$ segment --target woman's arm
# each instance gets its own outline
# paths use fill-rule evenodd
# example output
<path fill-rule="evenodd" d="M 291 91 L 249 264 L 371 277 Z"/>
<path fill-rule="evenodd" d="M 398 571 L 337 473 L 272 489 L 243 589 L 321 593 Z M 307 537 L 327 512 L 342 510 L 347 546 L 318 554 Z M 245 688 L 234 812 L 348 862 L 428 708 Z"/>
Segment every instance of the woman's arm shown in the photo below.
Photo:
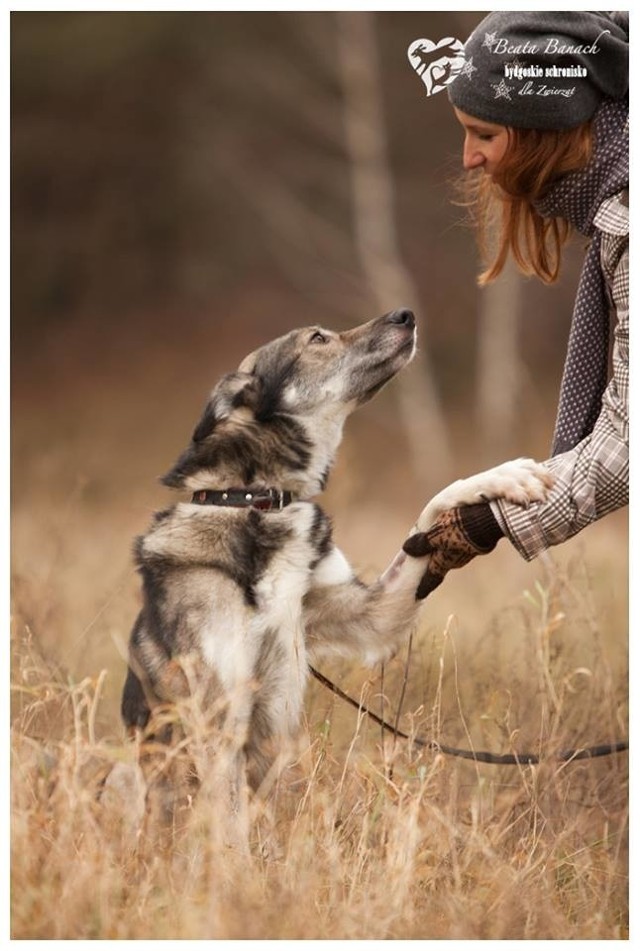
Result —
<path fill-rule="evenodd" d="M 554 481 L 545 501 L 524 508 L 502 500 L 455 509 L 442 515 L 430 530 L 410 536 L 403 547 L 406 553 L 414 557 L 427 557 L 426 569 L 416 595 L 421 600 L 440 584 L 449 570 L 463 566 L 474 557 L 492 550 L 501 536 L 506 536 L 525 559 L 530 560 L 547 548 L 563 542 L 600 517 L 628 503 L 628 355 L 629 266 L 628 247 L 628 211 L 616 197 L 603 205 L 596 218 L 596 225 L 602 231 L 601 264 L 616 316 L 612 357 L 613 374 L 603 396 L 601 411 L 592 432 L 572 449 L 544 462 Z"/>
<path fill-rule="evenodd" d="M 554 457 L 545 463 L 556 480 L 546 502 L 530 506 L 528 510 L 500 501 L 492 503 L 492 510 L 503 532 L 525 559 L 530 560 L 547 548 L 567 540 L 592 522 L 628 503 L 628 346 L 629 274 L 628 237 L 619 233 L 604 232 L 602 238 L 602 264 L 616 312 L 613 351 L 613 374 L 604 394 L 601 411 L 591 434 L 572 449 Z M 615 259 L 615 266 L 609 267 Z"/>

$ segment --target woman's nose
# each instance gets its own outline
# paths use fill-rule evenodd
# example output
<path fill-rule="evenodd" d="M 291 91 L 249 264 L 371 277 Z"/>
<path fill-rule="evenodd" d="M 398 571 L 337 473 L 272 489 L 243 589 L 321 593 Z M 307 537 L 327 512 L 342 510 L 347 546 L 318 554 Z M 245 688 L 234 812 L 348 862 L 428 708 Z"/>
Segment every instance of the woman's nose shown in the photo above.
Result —
<path fill-rule="evenodd" d="M 466 170 L 471 170 L 479 167 L 483 165 L 485 161 L 485 157 L 477 147 L 467 139 L 465 139 L 463 150 L 463 168 Z"/>

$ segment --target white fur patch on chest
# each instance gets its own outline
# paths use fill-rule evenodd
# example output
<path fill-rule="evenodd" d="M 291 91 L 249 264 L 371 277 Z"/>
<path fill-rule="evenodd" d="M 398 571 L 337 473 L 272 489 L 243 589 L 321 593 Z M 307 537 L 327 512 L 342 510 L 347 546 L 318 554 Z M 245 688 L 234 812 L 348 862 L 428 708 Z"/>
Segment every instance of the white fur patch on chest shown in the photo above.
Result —
<path fill-rule="evenodd" d="M 200 645 L 204 661 L 213 668 L 227 692 L 242 688 L 254 677 L 256 664 L 265 636 L 274 637 L 283 657 L 281 695 L 283 699 L 289 696 L 290 717 L 298 717 L 306 677 L 307 663 L 302 612 L 303 599 L 310 586 L 311 574 L 310 565 L 317 556 L 309 538 L 314 512 L 311 506 L 299 506 L 292 521 L 293 533 L 272 557 L 264 573 L 254 585 L 256 608 L 247 605 L 237 587 L 226 578 L 212 603 L 210 619 L 200 629 Z"/>
<path fill-rule="evenodd" d="M 237 597 L 231 599 L 225 604 L 222 599 L 213 604 L 209 620 L 203 624 L 200 630 L 200 647 L 204 660 L 216 673 L 223 687 L 231 691 L 241 683 L 245 682 L 251 677 L 252 665 L 251 652 L 247 650 L 246 640 L 251 621 L 249 614 Z"/>
<path fill-rule="evenodd" d="M 347 583 L 353 579 L 353 570 L 346 558 L 339 548 L 333 547 L 328 555 L 320 561 L 313 573 L 313 584 L 320 586 L 333 585 Z"/>
<path fill-rule="evenodd" d="M 270 630 L 275 632 L 278 642 L 288 655 L 293 650 L 303 649 L 304 635 L 302 623 L 302 604 L 310 583 L 310 573 L 309 564 L 312 558 L 312 553 L 309 543 L 301 538 L 293 538 L 272 560 L 266 572 L 255 587 L 258 609 L 254 624 L 264 630 Z"/>

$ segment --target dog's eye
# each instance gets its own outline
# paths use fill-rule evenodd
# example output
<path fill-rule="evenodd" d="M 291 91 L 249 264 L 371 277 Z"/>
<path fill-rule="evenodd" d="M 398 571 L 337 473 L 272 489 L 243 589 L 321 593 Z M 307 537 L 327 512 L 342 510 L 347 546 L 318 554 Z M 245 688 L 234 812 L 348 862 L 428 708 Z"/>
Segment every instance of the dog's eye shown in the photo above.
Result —
<path fill-rule="evenodd" d="M 328 342 L 328 337 L 319 331 L 315 331 L 311 336 L 309 342 L 316 344 L 324 344 Z"/>

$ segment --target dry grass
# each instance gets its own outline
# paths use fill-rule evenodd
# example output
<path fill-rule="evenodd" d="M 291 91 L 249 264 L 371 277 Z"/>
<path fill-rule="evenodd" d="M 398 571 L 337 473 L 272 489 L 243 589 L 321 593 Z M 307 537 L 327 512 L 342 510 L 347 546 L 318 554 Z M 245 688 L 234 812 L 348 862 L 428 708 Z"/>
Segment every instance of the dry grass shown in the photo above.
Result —
<path fill-rule="evenodd" d="M 50 398 L 40 416 L 25 413 L 13 451 L 21 471 L 13 506 L 12 931 L 13 938 L 419 938 L 610 939 L 627 937 L 627 755 L 565 765 L 550 762 L 538 767 L 477 766 L 381 739 L 379 730 L 313 683 L 307 700 L 308 748 L 271 805 L 278 850 L 265 859 L 258 841 L 267 819 L 257 821 L 253 857 L 241 863 L 218 846 L 215 800 L 204 792 L 181 808 L 170 832 L 135 824 L 136 788 L 124 804 L 114 795 L 100 799 L 101 782 L 114 763 L 131 762 L 134 751 L 124 741 L 116 710 L 124 671 L 123 651 L 137 604 L 137 581 L 130 566 L 129 541 L 165 494 L 144 492 L 151 473 L 161 472 L 175 450 L 136 418 L 101 416 L 101 400 L 114 381 L 101 378 L 72 415 L 61 394 Z M 454 745 L 497 750 L 554 749 L 614 740 L 627 735 L 627 536 L 623 515 L 602 522 L 543 562 L 525 565 L 506 544 L 450 579 L 431 597 L 412 649 L 400 726 Z M 418 488 L 391 507 L 385 489 L 397 483 L 400 473 L 374 459 L 356 475 L 362 444 L 348 442 L 329 497 L 340 543 L 367 572 L 384 565 L 413 517 Z M 342 685 L 394 719 L 405 671 L 402 656 L 381 672 L 335 666 L 331 672 Z M 362 417 L 367 446 L 386 455 L 394 424 Z M 127 436 L 137 428 L 146 434 L 142 453 Z M 372 468 L 385 472 L 372 487 L 365 479 Z M 176 432 L 190 417 L 179 407 Z"/>
<path fill-rule="evenodd" d="M 13 761 L 13 937 L 21 938 L 614 938 L 626 935 L 626 757 L 535 767 L 474 766 L 380 739 L 379 732 L 312 686 L 308 705 L 310 749 L 274 807 L 280 854 L 269 861 L 256 856 L 240 868 L 216 844 L 216 805 L 205 793 L 179 813 L 170 841 L 158 842 L 154 829 L 131 827 L 127 817 L 136 810 L 135 796 L 108 804 L 98 798 L 101 780 L 114 762 L 130 760 L 133 752 L 117 736 L 114 704 L 103 700 L 105 681 L 120 679 L 99 669 L 76 681 L 43 657 L 35 630 L 27 623 L 21 594 L 17 599 L 15 630 Z M 570 618 L 559 606 L 580 596 L 580 588 L 560 573 L 497 617 L 481 644 L 462 646 L 454 619 L 442 630 L 424 627 L 413 651 L 403 725 L 448 742 L 496 749 L 558 747 L 605 740 L 625 734 L 624 668 L 612 662 L 616 644 L 608 646 L 598 620 L 577 603 Z M 403 665 L 398 659 L 385 670 L 385 697 L 398 697 Z M 376 675 L 365 690 L 369 702 L 380 707 L 380 682 Z M 355 669 L 341 679 L 356 692 L 364 673 Z M 383 708 L 393 717 L 394 705 L 389 698 Z"/>

